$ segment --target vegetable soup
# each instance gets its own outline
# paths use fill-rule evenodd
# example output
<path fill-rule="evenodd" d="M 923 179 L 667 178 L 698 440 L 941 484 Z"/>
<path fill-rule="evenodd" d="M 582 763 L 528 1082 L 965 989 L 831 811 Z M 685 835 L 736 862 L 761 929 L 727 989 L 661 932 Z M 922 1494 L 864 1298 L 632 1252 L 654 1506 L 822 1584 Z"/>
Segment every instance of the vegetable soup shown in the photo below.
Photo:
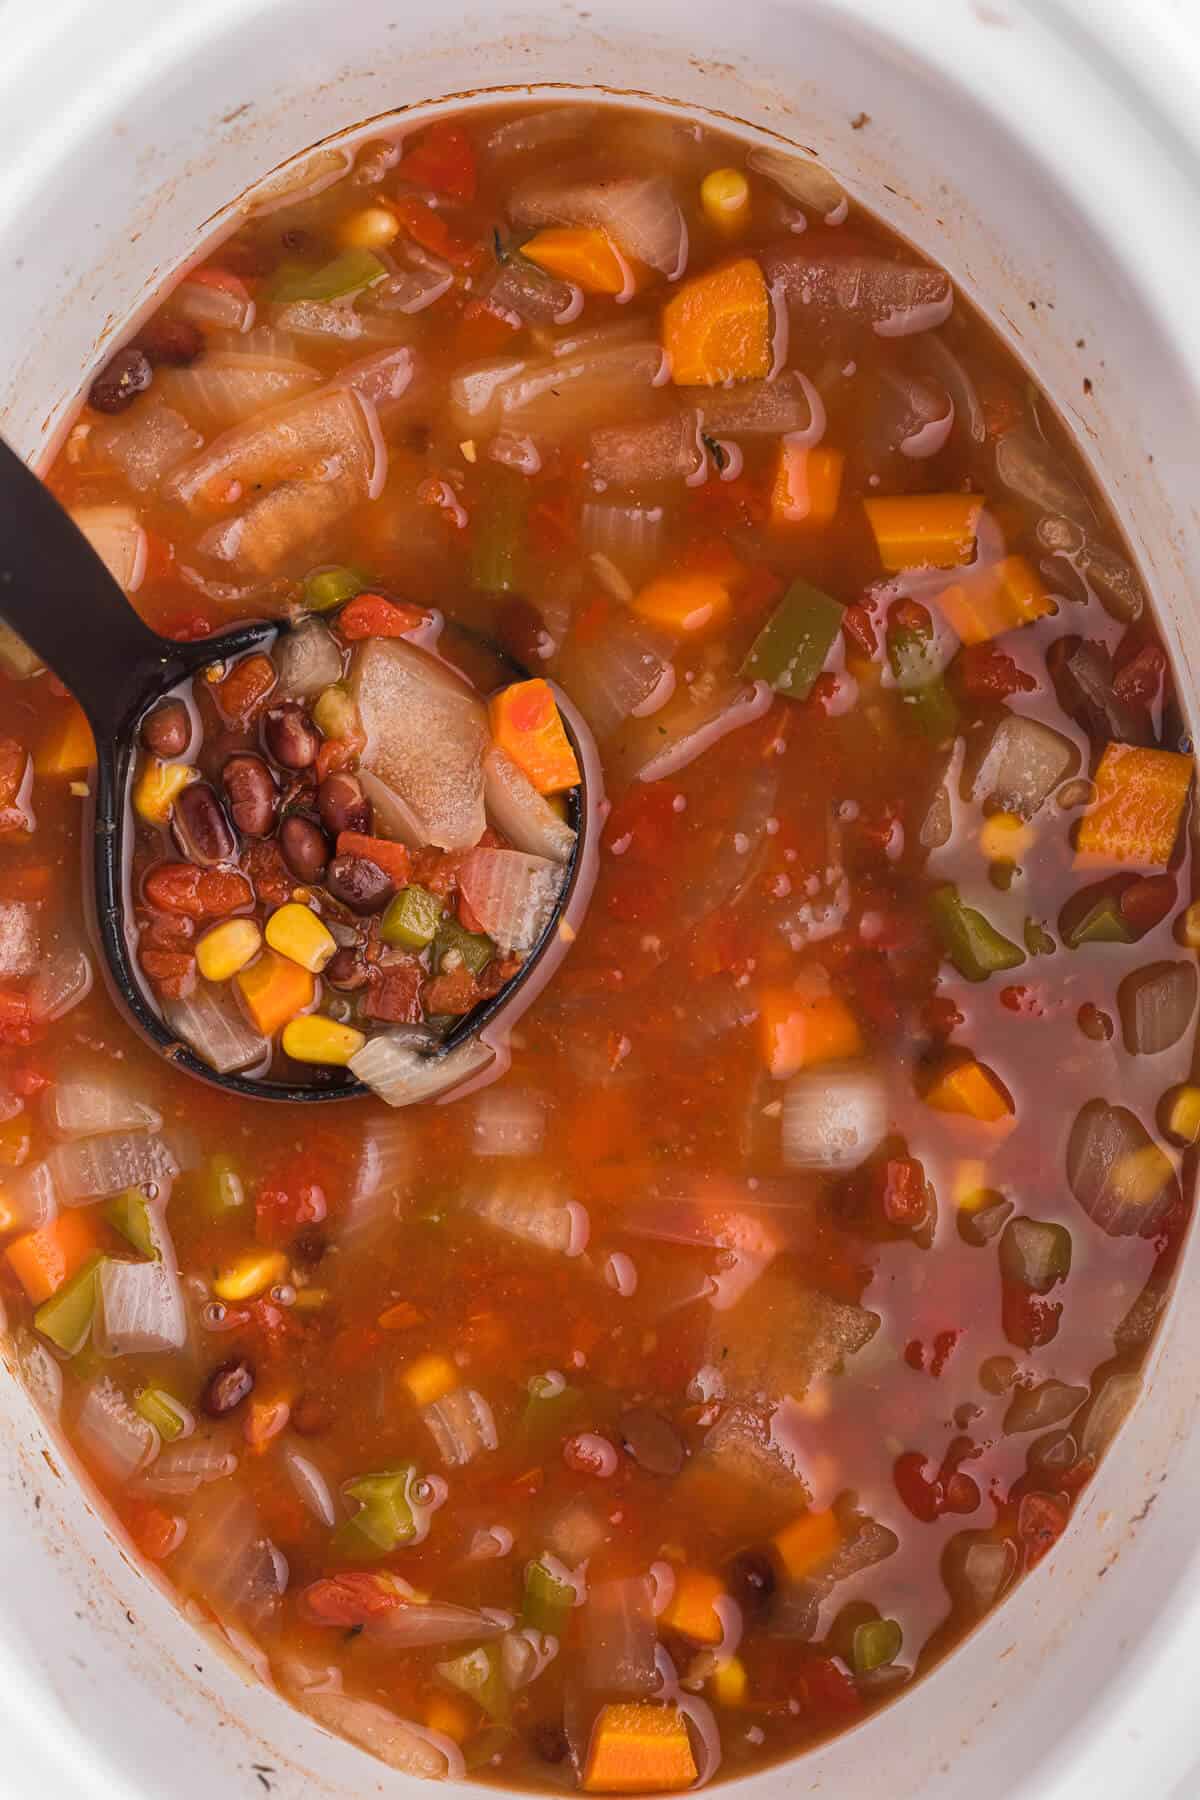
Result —
<path fill-rule="evenodd" d="M 943 273 L 890 236 L 815 163 L 677 118 L 573 103 L 452 115 L 316 156 L 183 277 L 97 375 L 48 479 L 145 617 L 180 639 L 259 615 L 285 626 L 269 650 L 209 670 L 141 723 L 133 917 L 140 968 L 173 1030 L 215 1065 L 328 1084 L 358 1073 L 379 1096 L 314 1112 L 240 1101 L 173 1071 L 126 1028 L 94 981 L 76 880 L 94 750 L 75 704 L 10 635 L 0 644 L 0 1283 L 24 1370 L 146 1558 L 300 1708 L 398 1770 L 609 1794 L 670 1792 L 756 1769 L 857 1723 L 931 1667 L 1052 1549 L 1130 1406 L 1186 1230 L 1200 1111 L 1193 1053 L 1200 923 L 1188 824 L 1193 757 L 1147 597 L 1106 505 L 1043 396 Z M 596 888 L 575 942 L 495 1063 L 458 1065 L 455 1088 L 421 1105 L 423 1055 L 514 977 L 552 922 L 578 827 L 572 717 L 596 740 L 604 788 Z"/>

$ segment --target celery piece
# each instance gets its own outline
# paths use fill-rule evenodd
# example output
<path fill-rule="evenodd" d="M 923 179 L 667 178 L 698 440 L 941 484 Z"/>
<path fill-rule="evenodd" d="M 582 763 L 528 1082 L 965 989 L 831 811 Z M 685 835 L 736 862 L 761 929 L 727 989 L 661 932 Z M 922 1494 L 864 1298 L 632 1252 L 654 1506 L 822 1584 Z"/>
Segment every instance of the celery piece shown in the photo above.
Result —
<path fill-rule="evenodd" d="M 482 1768 L 494 1763 L 494 1759 L 505 1751 L 514 1740 L 515 1735 L 512 1726 L 493 1724 L 482 1729 L 467 1739 L 463 1746 L 464 1767 L 469 1771 Z"/>
<path fill-rule="evenodd" d="M 210 1219 L 219 1220 L 240 1209 L 245 1203 L 246 1197 L 244 1184 L 232 1157 L 222 1153 L 208 1158 L 202 1177 L 203 1206 Z"/>
<path fill-rule="evenodd" d="M 389 946 L 417 950 L 426 948 L 437 935 L 442 913 L 442 904 L 438 897 L 419 885 L 410 884 L 395 895 L 384 912 L 380 925 L 380 937 Z"/>
<path fill-rule="evenodd" d="M 522 1624 L 560 1638 L 574 1603 L 574 1592 L 569 1584 L 556 1577 L 544 1563 L 535 1561 L 528 1565 L 525 1574 L 525 1586 L 521 1620 Z"/>
<path fill-rule="evenodd" d="M 1069 1275 L 1072 1258 L 1072 1243 L 1070 1231 L 1061 1225 L 1020 1216 L 1009 1220 L 1000 1239 L 999 1256 L 1002 1277 L 1041 1296 Z"/>
<path fill-rule="evenodd" d="M 523 551 L 527 494 L 524 478 L 499 467 L 489 474 L 472 509 L 472 542 L 469 579 L 474 590 L 487 593 L 510 593 L 520 588 L 520 565 Z"/>
<path fill-rule="evenodd" d="M 962 976 L 973 982 L 982 982 L 992 974 L 1017 967 L 1025 961 L 1024 952 L 994 928 L 982 913 L 964 904 L 953 885 L 945 885 L 935 890 L 930 901 L 933 918 L 945 955 Z"/>
<path fill-rule="evenodd" d="M 506 1723 L 510 1716 L 510 1696 L 504 1679 L 500 1652 L 495 1644 L 479 1646 L 449 1661 L 435 1664 L 436 1672 L 445 1682 L 471 1697 L 495 1723 Z"/>
<path fill-rule="evenodd" d="M 546 1377 L 538 1376 L 529 1383 L 529 1395 L 522 1418 L 522 1429 L 527 1438 L 535 1440 L 548 1438 L 557 1433 L 565 1432 L 582 1398 L 580 1390 L 567 1384 L 560 1387 Z"/>
<path fill-rule="evenodd" d="M 328 302 L 354 294 L 382 279 L 386 273 L 384 265 L 374 253 L 365 249 L 351 249 L 341 253 L 330 262 L 314 269 L 286 262 L 277 273 L 271 285 L 269 299 L 276 304 L 304 301 Z"/>
<path fill-rule="evenodd" d="M 324 612 L 342 604 L 362 592 L 366 584 L 363 578 L 353 569 L 343 566 L 330 566 L 310 573 L 305 579 L 303 587 L 303 604 L 311 611 Z"/>
<path fill-rule="evenodd" d="M 134 1398 L 134 1408 L 141 1417 L 155 1428 L 164 1442 L 172 1442 L 182 1434 L 185 1423 L 185 1414 L 179 1402 L 164 1388 L 148 1387 L 138 1391 Z"/>
<path fill-rule="evenodd" d="M 416 1523 L 409 1494 L 415 1471 L 413 1465 L 400 1465 L 394 1468 L 361 1476 L 346 1484 L 343 1491 L 360 1504 L 360 1510 L 336 1530 L 334 1542 L 340 1552 L 355 1559 L 376 1559 L 390 1553 L 415 1535 Z"/>
<path fill-rule="evenodd" d="M 149 1259 L 158 1260 L 159 1253 L 155 1245 L 150 1220 L 150 1200 L 140 1187 L 129 1187 L 109 1201 L 104 1208 L 104 1217 L 140 1254 Z"/>
<path fill-rule="evenodd" d="M 1114 943 L 1129 944 L 1134 941 L 1134 934 L 1121 908 L 1118 895 L 1110 891 L 1097 894 L 1093 890 L 1076 896 L 1065 905 L 1060 920 L 1060 931 L 1064 942 L 1072 949 L 1095 943 Z"/>
<path fill-rule="evenodd" d="M 74 1356 L 86 1343 L 92 1327 L 96 1304 L 99 1271 L 105 1259 L 101 1253 L 94 1253 L 58 1291 L 35 1310 L 33 1323 L 36 1329 L 68 1356 Z"/>
<path fill-rule="evenodd" d="M 752 645 L 740 671 L 746 678 L 766 681 L 778 692 L 801 701 L 808 698 L 840 631 L 844 614 L 843 605 L 798 577 L 793 583 Z"/>
<path fill-rule="evenodd" d="M 433 942 L 435 964 L 438 971 L 442 971 L 447 955 L 453 951 L 458 952 L 463 963 L 476 975 L 480 974 L 494 955 L 494 946 L 491 939 L 485 935 L 471 933 L 455 920 L 447 918 L 438 925 Z"/>
<path fill-rule="evenodd" d="M 851 1659 L 856 1674 L 863 1675 L 892 1663 L 902 1647 L 901 1626 L 893 1619 L 880 1618 L 859 1625 L 854 1632 Z"/>
<path fill-rule="evenodd" d="M 925 736 L 936 742 L 954 736 L 959 718 L 958 708 L 946 684 L 934 642 L 919 631 L 908 627 L 897 627 L 888 634 L 889 663 L 904 705 L 904 717 Z"/>

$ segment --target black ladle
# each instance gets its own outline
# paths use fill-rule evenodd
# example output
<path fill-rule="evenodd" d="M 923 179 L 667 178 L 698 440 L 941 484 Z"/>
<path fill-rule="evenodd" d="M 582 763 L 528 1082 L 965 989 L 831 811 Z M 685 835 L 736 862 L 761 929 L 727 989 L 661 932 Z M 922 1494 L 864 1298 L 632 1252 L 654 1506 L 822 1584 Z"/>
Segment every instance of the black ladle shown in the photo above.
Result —
<path fill-rule="evenodd" d="M 140 619 L 101 559 L 50 491 L 0 438 L 0 616 L 72 692 L 88 718 L 98 748 L 95 791 L 91 798 L 92 855 L 84 851 L 85 902 L 110 991 L 131 1024 L 175 1067 L 238 1096 L 289 1102 L 326 1102 L 366 1096 L 370 1090 L 356 1080 L 323 1087 L 217 1072 L 178 1040 L 165 1023 L 138 974 L 126 922 L 132 907 L 130 877 L 132 817 L 129 794 L 141 722 L 157 702 L 203 669 L 274 641 L 289 625 L 279 620 L 261 620 L 200 640 L 179 643 L 159 636 Z M 592 763 L 570 718 L 565 723 L 585 781 L 569 798 L 569 819 L 577 837 L 560 900 L 544 932 L 515 977 L 496 995 L 466 1014 L 427 1054 L 440 1059 L 500 1020 L 557 940 L 559 923 L 575 897 L 585 871 L 584 838 L 588 819 L 587 770 Z M 517 679 L 526 673 L 513 663 Z"/>

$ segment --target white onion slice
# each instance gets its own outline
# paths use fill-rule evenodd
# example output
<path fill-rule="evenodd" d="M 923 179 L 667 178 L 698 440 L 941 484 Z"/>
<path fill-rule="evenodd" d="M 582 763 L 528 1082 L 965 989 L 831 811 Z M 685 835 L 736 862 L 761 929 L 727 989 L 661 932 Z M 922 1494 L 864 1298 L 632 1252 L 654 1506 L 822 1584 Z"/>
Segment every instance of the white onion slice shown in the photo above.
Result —
<path fill-rule="evenodd" d="M 476 1390 L 464 1387 L 453 1390 L 422 1410 L 422 1416 L 446 1465 L 452 1467 L 464 1466 L 482 1452 L 497 1449 L 498 1438 L 493 1414 L 489 1404 Z"/>
<path fill-rule="evenodd" d="M 31 975 L 38 968 L 40 956 L 40 934 L 37 908 L 22 901 L 0 901 L 0 978 L 20 979 Z"/>
<path fill-rule="evenodd" d="M 290 632 L 282 632 L 274 645 L 273 657 L 278 673 L 279 690 L 283 695 L 304 699 L 310 698 L 341 679 L 342 671 L 341 652 L 327 627 L 318 619 L 310 618 Z"/>
<path fill-rule="evenodd" d="M 63 1204 L 69 1206 L 86 1205 L 93 1200 L 122 1192 L 125 1188 L 170 1182 L 180 1171 L 180 1163 L 164 1138 L 143 1131 L 131 1130 L 59 1144 L 49 1153 L 48 1160 Z"/>
<path fill-rule="evenodd" d="M 483 1091 L 476 1100 L 472 1125 L 472 1149 L 477 1156 L 488 1157 L 533 1156 L 540 1150 L 544 1139 L 546 1123 L 544 1103 L 537 1094 L 499 1083 Z"/>
<path fill-rule="evenodd" d="M 390 1106 L 401 1107 L 439 1097 L 478 1074 L 495 1059 L 496 1051 L 480 1038 L 471 1038 L 446 1055 L 422 1056 L 401 1041 L 385 1033 L 372 1038 L 350 1061 L 351 1072 Z"/>
<path fill-rule="evenodd" d="M 481 848 L 473 850 L 464 860 L 458 873 L 461 892 L 482 928 L 503 951 L 532 951 L 550 922 L 565 878 L 560 864 L 516 850 Z"/>
<path fill-rule="evenodd" d="M 483 767 L 485 807 L 490 820 L 516 850 L 561 864 L 568 862 L 575 845 L 576 835 L 523 772 L 503 750 L 493 747 L 485 755 Z"/>
<path fill-rule="evenodd" d="M 44 1109 L 47 1122 L 58 1134 L 70 1138 L 95 1136 L 125 1129 L 158 1132 L 162 1125 L 162 1114 L 131 1090 L 128 1077 L 123 1074 L 119 1065 L 83 1064 L 77 1061 L 68 1061 L 47 1094 Z"/>
<path fill-rule="evenodd" d="M 164 1002 L 163 1011 L 166 1024 L 198 1057 L 220 1073 L 253 1072 L 265 1064 L 270 1052 L 270 1043 L 254 1029 L 223 991 L 201 982 L 191 998 Z"/>
<path fill-rule="evenodd" d="M 268 178 L 254 188 L 243 204 L 246 212 L 253 217 L 263 217 L 286 205 L 293 205 L 315 197 L 341 178 L 353 165 L 353 152 L 347 147 L 328 147 L 313 152 Z"/>
<path fill-rule="evenodd" d="M 76 1433 L 84 1453 L 97 1463 L 109 1478 L 122 1483 L 127 1482 L 157 1456 L 160 1446 L 159 1433 L 137 1413 L 116 1384 L 103 1376 L 88 1389 L 76 1419 Z"/>
<path fill-rule="evenodd" d="M 832 174 L 818 162 L 795 152 L 766 147 L 752 149 L 747 156 L 747 166 L 773 183 L 791 200 L 823 216 L 837 209 L 847 199 L 842 186 Z"/>
<path fill-rule="evenodd" d="M 351 670 L 352 690 L 367 742 L 361 764 L 407 804 L 424 835 L 422 841 L 448 850 L 466 849 L 478 843 L 486 824 L 483 794 L 483 759 L 489 743 L 486 708 L 473 690 L 428 652 L 407 641 L 373 639 L 359 646 Z"/>
<path fill-rule="evenodd" d="M 495 1228 L 518 1240 L 566 1255 L 580 1255 L 587 1242 L 587 1212 L 569 1197 L 552 1177 L 521 1172 L 499 1176 L 486 1188 L 466 1199 L 466 1208 Z"/>
<path fill-rule="evenodd" d="M 887 1098 L 882 1082 L 872 1070 L 864 1069 L 825 1069 L 796 1075 L 784 1087 L 781 1137 L 783 1161 L 791 1168 L 837 1172 L 857 1168 L 876 1149 L 886 1133 L 888 1124 Z"/>
<path fill-rule="evenodd" d="M 202 1487 L 230 1477 L 239 1465 L 238 1456 L 233 1452 L 228 1435 L 215 1433 L 201 1437 L 193 1437 L 166 1446 L 152 1467 L 140 1476 L 134 1485 L 138 1493 L 174 1498 L 191 1497 Z"/>
<path fill-rule="evenodd" d="M 331 1530 L 338 1523 L 339 1512 L 327 1480 L 311 1460 L 303 1456 L 289 1445 L 284 1451 L 283 1460 L 290 1481 L 302 1503 L 319 1524 Z"/>
<path fill-rule="evenodd" d="M 466 1770 L 462 1753 L 454 1740 L 432 1729 L 412 1723 L 379 1704 L 327 1690 L 291 1688 L 293 1702 L 325 1728 L 349 1740 L 387 1766 L 414 1778 L 462 1780 Z"/>
<path fill-rule="evenodd" d="M 63 945 L 43 961 L 35 976 L 30 989 L 31 1014 L 38 1023 L 49 1023 L 64 1017 L 86 998 L 91 990 L 94 978 L 91 960 L 85 951 L 76 945 Z"/>

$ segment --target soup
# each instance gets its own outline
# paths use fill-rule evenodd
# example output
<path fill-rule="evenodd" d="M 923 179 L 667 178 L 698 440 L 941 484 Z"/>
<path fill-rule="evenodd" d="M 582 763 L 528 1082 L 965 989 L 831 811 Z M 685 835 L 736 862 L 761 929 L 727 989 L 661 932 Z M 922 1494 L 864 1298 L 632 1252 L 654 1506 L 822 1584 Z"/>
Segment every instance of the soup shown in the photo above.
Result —
<path fill-rule="evenodd" d="M 753 1770 L 853 1725 L 933 1665 L 1049 1552 L 1131 1405 L 1187 1224 L 1200 1092 L 1190 1079 L 1200 937 L 1188 824 L 1193 759 L 1147 599 L 1092 480 L 1041 396 L 949 282 L 855 207 L 818 165 L 677 119 L 575 105 L 469 113 L 317 156 L 181 281 L 99 374 L 49 479 L 149 621 L 192 638 L 254 613 L 291 624 L 269 654 L 212 670 L 143 728 L 135 914 L 141 968 L 160 999 L 256 1032 L 287 1079 L 341 1080 L 339 1057 L 296 1059 L 297 1042 L 398 1057 L 442 1029 L 506 952 L 472 894 L 472 856 L 545 855 L 570 827 L 502 698 L 529 681 L 551 732 L 568 706 L 595 736 L 607 795 L 595 895 L 570 953 L 493 1065 L 463 1069 L 435 1106 L 382 1079 L 385 1097 L 314 1113 L 242 1103 L 179 1076 L 132 1037 L 94 986 L 73 876 L 92 749 L 73 701 L 6 643 L 0 898 L 4 1291 L 25 1368 L 142 1553 L 304 1711 L 400 1770 L 605 1793 L 666 1792 Z M 350 658 L 431 653 L 463 706 L 499 694 L 475 747 L 519 770 L 498 804 L 460 757 L 445 797 L 486 807 L 457 844 L 415 827 L 412 767 L 377 770 Z M 370 909 L 326 879 L 340 856 L 366 865 Z M 274 1010 L 255 1019 L 244 979 L 267 956 Z M 196 842 L 197 791 L 222 854 Z"/>

